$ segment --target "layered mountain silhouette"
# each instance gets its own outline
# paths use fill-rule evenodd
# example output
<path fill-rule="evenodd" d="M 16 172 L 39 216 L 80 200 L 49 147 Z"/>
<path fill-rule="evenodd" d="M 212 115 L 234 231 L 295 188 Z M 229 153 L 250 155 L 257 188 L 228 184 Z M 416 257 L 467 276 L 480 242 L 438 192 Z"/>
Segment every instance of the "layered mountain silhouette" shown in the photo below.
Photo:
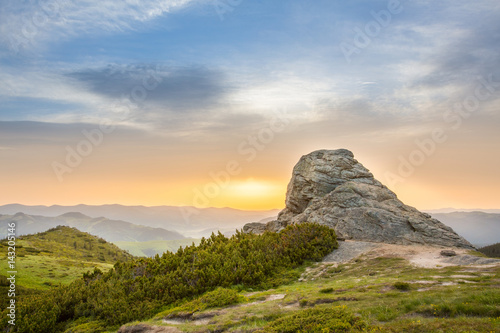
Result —
<path fill-rule="evenodd" d="M 8 223 L 12 221 L 16 222 L 16 231 L 18 236 L 42 232 L 57 226 L 67 226 L 76 228 L 81 231 L 89 233 L 100 237 L 109 242 L 124 241 L 131 241 L 172 240 L 183 239 L 186 237 L 178 232 L 138 225 L 129 222 L 118 220 L 113 220 L 103 217 L 93 218 L 85 215 L 79 212 L 70 212 L 54 217 L 50 217 L 34 215 L 30 215 L 23 213 L 17 213 L 13 215 L 0 215 L 0 233 L 6 235 L 7 233 Z"/>
<path fill-rule="evenodd" d="M 19 212 L 31 215 L 54 217 L 73 212 L 79 212 L 92 218 L 105 217 L 112 220 L 119 220 L 150 227 L 174 230 L 186 236 L 199 238 L 203 237 L 209 237 L 212 232 L 234 233 L 235 229 L 241 229 L 247 223 L 278 215 L 280 210 L 247 211 L 229 208 L 204 208 L 169 206 L 127 206 L 115 204 L 105 205 L 85 205 L 63 206 L 59 205 L 47 206 L 30 206 L 17 204 L 0 205 L 0 214 L 13 215 Z"/>

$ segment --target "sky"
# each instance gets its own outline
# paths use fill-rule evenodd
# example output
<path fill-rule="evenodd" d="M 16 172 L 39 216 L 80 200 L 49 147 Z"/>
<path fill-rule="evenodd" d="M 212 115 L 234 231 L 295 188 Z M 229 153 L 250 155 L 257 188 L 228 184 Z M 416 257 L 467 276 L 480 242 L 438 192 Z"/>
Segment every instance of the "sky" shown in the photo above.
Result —
<path fill-rule="evenodd" d="M 78 1 L 58 0 L 38 1 L 0 0 L 0 204 L 18 203 L 30 205 L 77 204 L 171 205 L 259 210 L 284 207 L 286 188 L 294 166 L 301 156 L 317 149 L 346 149 L 406 203 L 420 209 L 455 208 L 500 208 L 500 130 L 500 2 L 491 0 L 465 1 L 289 0 L 285 1 L 233 0 L 84 0 Z"/>

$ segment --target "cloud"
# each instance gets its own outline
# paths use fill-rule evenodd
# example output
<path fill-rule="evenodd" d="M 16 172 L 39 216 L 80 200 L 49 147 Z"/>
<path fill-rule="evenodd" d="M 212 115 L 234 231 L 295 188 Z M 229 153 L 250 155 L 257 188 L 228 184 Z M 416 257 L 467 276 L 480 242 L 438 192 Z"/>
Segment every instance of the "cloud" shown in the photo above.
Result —
<path fill-rule="evenodd" d="M 117 1 L 109 0 L 88 0 L 78 1 L 51 0 L 47 1 L 13 1 L 3 2 L 0 12 L 0 43 L 5 45 L 9 50 L 16 53 L 21 49 L 31 49 L 35 46 L 39 46 L 48 41 L 59 40 L 89 34 L 113 33 L 137 29 L 143 24 L 168 13 L 184 8 L 196 2 L 202 2 L 202 0 L 146 0 L 142 1 L 134 0 Z"/>
<path fill-rule="evenodd" d="M 424 60 L 429 67 L 429 71 L 413 82 L 413 86 L 432 88 L 447 86 L 468 86 L 479 77 L 486 77 L 491 74 L 499 77 L 500 71 L 499 67 L 500 61 L 500 8 L 492 6 L 479 10 L 469 3 L 451 6 L 449 15 L 454 18 L 455 22 L 447 22 L 449 34 L 439 34 L 435 39 L 441 41 Z M 466 15 L 458 14 L 465 11 Z M 460 15 L 459 21 L 457 15 Z"/>
<path fill-rule="evenodd" d="M 0 121 L 0 138 L 3 148 L 10 148 L 10 150 L 19 149 L 23 149 L 26 147 L 46 147 L 64 151 L 66 145 L 74 145 L 83 140 L 87 139 L 83 132 L 94 132 L 103 128 L 98 125 L 90 123 L 58 123 L 31 121 Z M 131 127 L 116 125 L 110 134 L 104 134 L 104 138 L 105 142 L 114 141 L 125 141 L 132 137 L 135 140 L 143 140 L 146 136 L 146 132 Z"/>
<path fill-rule="evenodd" d="M 187 112 L 192 109 L 210 108 L 217 104 L 230 88 L 226 86 L 223 72 L 203 67 L 171 67 L 149 64 L 123 66 L 111 65 L 102 69 L 86 69 L 74 72 L 67 75 L 83 84 L 91 92 L 113 99 L 121 99 L 125 96 L 134 104 L 159 106 L 167 110 Z"/>

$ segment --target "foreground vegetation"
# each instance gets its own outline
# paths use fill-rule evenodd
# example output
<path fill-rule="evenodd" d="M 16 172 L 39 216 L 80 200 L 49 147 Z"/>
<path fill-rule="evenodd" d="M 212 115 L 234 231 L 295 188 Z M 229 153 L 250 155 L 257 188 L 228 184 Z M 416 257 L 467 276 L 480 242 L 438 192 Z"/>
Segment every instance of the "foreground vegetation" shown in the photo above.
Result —
<path fill-rule="evenodd" d="M 101 332 L 134 320 L 149 318 L 217 287 L 232 288 L 239 290 L 251 288 L 268 289 L 298 278 L 296 269 L 307 260 L 319 260 L 338 246 L 334 231 L 326 227 L 315 224 L 302 224 L 295 226 L 290 226 L 279 233 L 266 233 L 262 236 L 238 233 L 229 239 L 221 234 L 213 235 L 208 239 L 202 239 L 199 245 L 179 249 L 176 253 L 168 252 L 153 258 L 142 258 L 127 262 L 117 262 L 109 272 L 104 272 L 97 268 L 67 286 L 61 286 L 39 295 L 27 296 L 19 301 L 18 316 L 14 332 Z M 7 324 L 6 312 L 3 311 L 1 325 L 5 330 L 13 328 Z"/>
<path fill-rule="evenodd" d="M 191 306 L 196 300 L 180 305 L 175 309 L 162 313 L 142 324 L 152 326 L 174 325 L 183 332 L 362 332 L 439 332 L 443 333 L 466 332 L 500 332 L 500 267 L 461 267 L 457 266 L 429 269 L 412 266 L 406 260 L 395 257 L 361 258 L 349 263 L 340 265 L 319 263 L 309 265 L 307 273 L 303 267 L 302 282 L 296 282 L 261 292 L 240 292 L 240 296 L 247 297 L 247 301 L 238 300 L 245 303 L 229 306 L 217 305 L 213 308 L 192 311 L 195 307 Z M 183 306 L 191 311 L 182 311 Z M 130 326 L 140 324 L 131 322 Z"/>
<path fill-rule="evenodd" d="M 17 296 L 32 295 L 51 289 L 61 284 L 66 285 L 81 277 L 84 273 L 97 267 L 102 271 L 106 272 L 118 261 L 126 261 L 131 260 L 133 256 L 100 238 L 80 231 L 74 228 L 64 226 L 60 226 L 44 232 L 20 237 L 16 241 L 16 282 Z M 8 244 L 5 239 L 0 241 L 0 272 L 8 272 L 7 265 Z M 6 296 L 9 283 L 5 275 L 0 275 L 0 293 Z M 0 304 L 3 310 L 8 302 L 8 297 L 0 297 Z"/>
<path fill-rule="evenodd" d="M 318 260 L 337 246 L 333 230 L 313 224 L 305 224 L 298 226 L 291 226 L 278 234 L 267 233 L 260 236 L 239 233 L 229 239 L 219 234 L 176 252 L 117 264 L 107 273 L 97 269 L 67 286 L 53 287 L 41 294 L 25 294 L 19 303 L 18 321 L 14 332 L 115 332 L 124 324 L 123 332 L 132 332 L 148 326 L 174 326 L 181 332 L 251 332 L 260 333 L 295 332 L 444 332 L 500 332 L 500 266 L 455 266 L 430 269 L 416 267 L 396 255 L 375 258 L 365 256 L 345 264 L 315 263 L 308 260 Z M 5 332 L 9 328 L 4 321 L 2 325 Z"/>

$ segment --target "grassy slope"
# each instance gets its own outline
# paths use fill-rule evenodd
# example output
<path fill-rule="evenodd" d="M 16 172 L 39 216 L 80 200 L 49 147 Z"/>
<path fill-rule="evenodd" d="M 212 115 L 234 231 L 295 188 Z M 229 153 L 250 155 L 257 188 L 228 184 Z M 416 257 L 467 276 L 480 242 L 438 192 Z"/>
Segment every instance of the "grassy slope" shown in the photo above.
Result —
<path fill-rule="evenodd" d="M 43 290 L 60 283 L 65 284 L 69 283 L 75 279 L 81 277 L 83 273 L 96 267 L 106 271 L 110 269 L 116 261 L 127 261 L 133 256 L 113 245 L 99 238 L 70 227 L 58 227 L 48 231 L 32 235 L 22 236 L 16 240 L 16 254 L 17 286 Z M 7 247 L 4 240 L 0 244 L 0 254 L 1 258 L 0 267 L 1 274 L 7 271 Z"/>
<path fill-rule="evenodd" d="M 188 239 L 170 240 L 166 241 L 162 240 L 155 241 L 135 242 L 126 242 L 124 241 L 114 242 L 115 245 L 124 250 L 135 256 L 142 257 L 150 257 L 156 254 L 161 254 L 167 251 L 176 252 L 181 246 L 185 247 L 193 244 L 198 245 L 201 239 L 187 238 Z"/>
<path fill-rule="evenodd" d="M 248 294 L 243 292 L 249 299 L 245 306 L 206 310 L 194 316 L 200 318 L 206 317 L 205 322 L 189 321 L 174 325 L 186 332 L 207 332 L 221 329 L 228 332 L 249 332 L 266 327 L 270 322 L 293 312 L 298 314 L 305 309 L 345 306 L 367 323 L 366 332 L 500 332 L 500 267 L 493 268 L 451 267 L 436 269 L 415 268 L 402 258 L 377 258 L 375 259 L 360 259 L 341 266 L 314 264 L 308 272 L 305 282 L 297 282 L 268 291 Z M 167 325 L 160 317 L 145 323 L 152 325 Z M 283 299 L 269 301 L 269 295 L 284 295 Z"/>
<path fill-rule="evenodd" d="M 479 251 L 484 254 L 490 257 L 500 258 L 500 243 L 497 243 L 492 245 L 480 248 Z"/>

